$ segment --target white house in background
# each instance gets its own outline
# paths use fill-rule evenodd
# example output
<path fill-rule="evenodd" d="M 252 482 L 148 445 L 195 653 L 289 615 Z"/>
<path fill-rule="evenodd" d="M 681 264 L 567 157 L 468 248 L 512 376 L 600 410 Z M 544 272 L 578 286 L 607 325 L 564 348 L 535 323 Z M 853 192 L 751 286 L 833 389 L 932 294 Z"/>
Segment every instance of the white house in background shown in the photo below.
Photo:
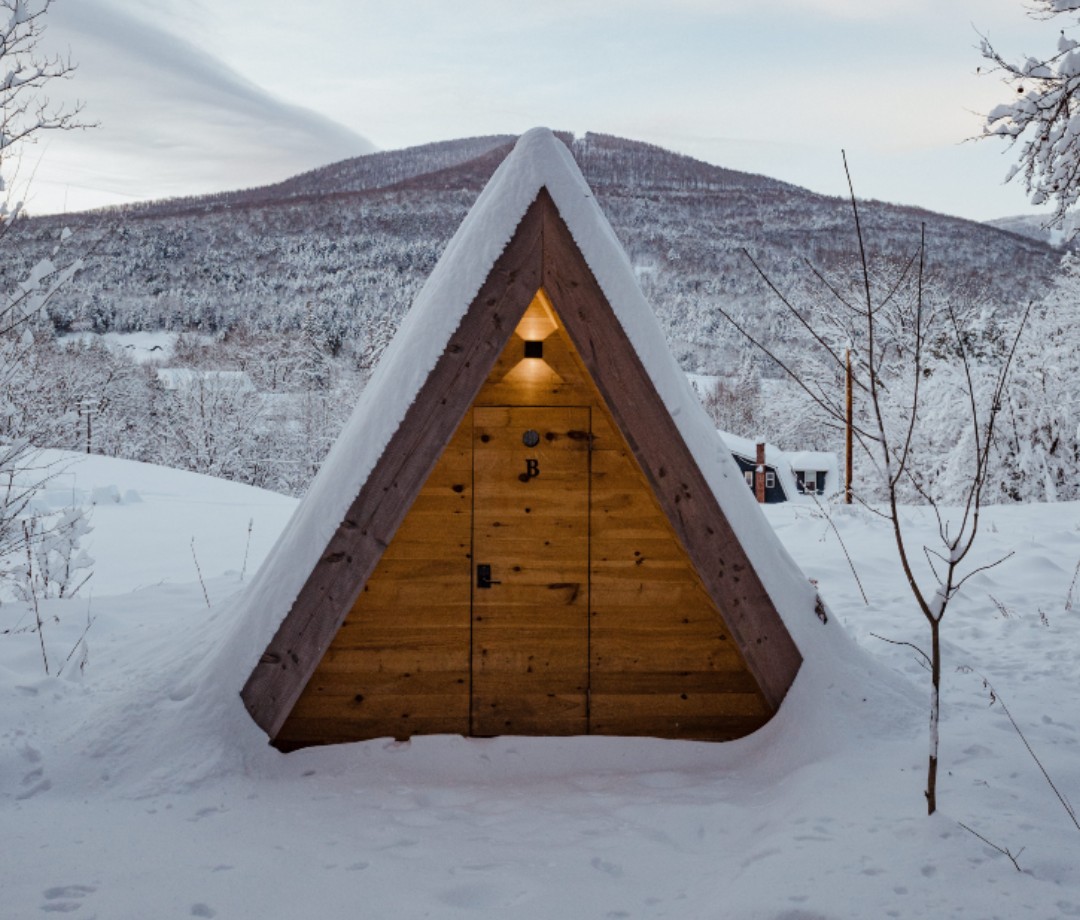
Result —
<path fill-rule="evenodd" d="M 230 390 L 240 393 L 255 392 L 256 388 L 249 375 L 243 371 L 210 370 L 187 368 L 163 367 L 156 370 L 157 379 L 166 391 L 177 392 L 182 391 L 187 392 L 200 388 L 214 390 Z"/>
<path fill-rule="evenodd" d="M 719 430 L 719 435 L 732 454 L 750 487 L 764 503 L 776 503 L 786 501 L 811 501 L 810 496 L 829 495 L 839 490 L 838 458 L 834 453 L 819 451 L 784 451 L 772 444 L 764 443 L 764 463 L 760 462 L 758 454 L 759 442 Z M 763 484 L 758 480 L 759 475 L 764 478 Z"/>

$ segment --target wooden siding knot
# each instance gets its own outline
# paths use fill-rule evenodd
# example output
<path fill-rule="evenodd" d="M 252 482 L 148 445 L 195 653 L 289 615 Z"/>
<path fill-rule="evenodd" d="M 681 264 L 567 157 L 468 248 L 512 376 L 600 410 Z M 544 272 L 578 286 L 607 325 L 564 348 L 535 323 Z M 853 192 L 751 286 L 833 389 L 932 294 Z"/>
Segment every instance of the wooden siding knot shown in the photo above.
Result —
<path fill-rule="evenodd" d="M 562 590 L 569 589 L 570 593 L 566 602 L 568 605 L 574 603 L 580 594 L 580 583 L 562 582 L 557 582 L 548 584 L 548 588 L 552 590 Z"/>

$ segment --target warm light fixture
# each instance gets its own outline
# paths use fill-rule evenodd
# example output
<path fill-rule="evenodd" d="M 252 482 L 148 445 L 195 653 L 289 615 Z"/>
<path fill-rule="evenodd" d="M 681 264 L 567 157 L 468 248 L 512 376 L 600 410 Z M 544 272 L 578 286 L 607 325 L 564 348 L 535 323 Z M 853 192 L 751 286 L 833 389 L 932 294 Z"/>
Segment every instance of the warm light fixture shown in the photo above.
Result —
<path fill-rule="evenodd" d="M 544 342 L 556 333 L 559 327 L 555 314 L 544 292 L 541 288 L 533 299 L 515 328 L 515 334 L 520 341 L 518 345 L 522 350 L 518 354 L 522 356 L 503 377 L 501 382 L 528 388 L 557 386 L 564 381 L 545 360 Z M 557 341 L 553 340 L 552 346 L 558 351 Z M 548 349 L 549 354 L 555 353 Z"/>
<path fill-rule="evenodd" d="M 519 322 L 515 330 L 516 334 L 525 341 L 543 341 L 558 328 L 554 312 L 541 288 L 537 293 Z"/>

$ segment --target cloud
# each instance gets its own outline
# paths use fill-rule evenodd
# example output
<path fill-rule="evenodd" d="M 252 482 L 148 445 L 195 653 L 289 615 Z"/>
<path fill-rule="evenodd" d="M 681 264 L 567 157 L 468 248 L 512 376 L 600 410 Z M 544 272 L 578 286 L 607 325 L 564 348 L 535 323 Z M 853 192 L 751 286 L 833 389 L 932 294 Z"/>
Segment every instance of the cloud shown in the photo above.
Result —
<path fill-rule="evenodd" d="M 35 175 L 31 209 L 38 212 L 64 208 L 56 198 L 59 187 L 65 188 L 69 207 L 80 207 L 96 195 L 99 203 L 152 196 L 182 195 L 251 186 L 278 180 L 313 167 L 374 150 L 370 141 L 336 121 L 303 106 L 292 104 L 272 95 L 187 38 L 126 12 L 105 0 L 80 0 L 52 6 L 43 47 L 69 54 L 79 67 L 73 80 L 49 88 L 53 98 L 85 100 L 85 119 L 99 125 L 90 131 L 51 136 Z"/>

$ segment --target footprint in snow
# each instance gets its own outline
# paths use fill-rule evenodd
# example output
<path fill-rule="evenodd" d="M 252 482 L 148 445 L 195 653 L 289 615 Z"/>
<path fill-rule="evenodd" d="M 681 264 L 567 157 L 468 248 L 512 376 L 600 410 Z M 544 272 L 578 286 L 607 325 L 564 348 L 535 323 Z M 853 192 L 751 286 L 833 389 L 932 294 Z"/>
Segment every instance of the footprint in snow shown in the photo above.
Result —
<path fill-rule="evenodd" d="M 209 806 L 198 810 L 192 817 L 188 818 L 188 821 L 195 822 L 214 815 L 222 813 L 226 810 L 224 807 L 219 807 Z"/>
<path fill-rule="evenodd" d="M 51 781 L 43 777 L 44 771 L 42 768 L 36 768 L 25 775 L 22 779 L 22 784 L 25 788 L 16 795 L 16 800 L 26 800 L 40 793 L 48 791 L 52 786 Z"/>
<path fill-rule="evenodd" d="M 75 884 L 77 885 L 56 886 L 44 890 L 42 895 L 46 902 L 40 908 L 43 912 L 58 913 L 69 913 L 79 910 L 83 905 L 82 898 L 95 892 L 96 888 L 92 886 Z"/>
<path fill-rule="evenodd" d="M 622 877 L 623 873 L 623 869 L 620 865 L 605 861 L 598 857 L 594 857 L 589 864 L 596 870 L 604 872 L 614 878 Z"/>
<path fill-rule="evenodd" d="M 497 888 L 480 884 L 467 884 L 444 890 L 437 895 L 439 901 L 449 906 L 453 907 L 476 910 L 486 910 L 503 904 L 506 900 L 503 894 Z"/>

